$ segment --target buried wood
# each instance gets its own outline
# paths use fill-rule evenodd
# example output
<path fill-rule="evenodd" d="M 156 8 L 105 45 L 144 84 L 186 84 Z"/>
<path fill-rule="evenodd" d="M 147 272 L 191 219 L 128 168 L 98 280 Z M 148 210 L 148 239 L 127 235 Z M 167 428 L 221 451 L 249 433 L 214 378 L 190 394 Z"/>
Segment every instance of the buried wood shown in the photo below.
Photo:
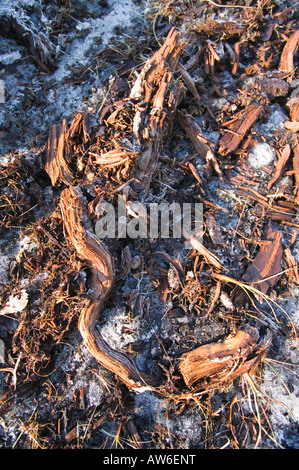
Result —
<path fill-rule="evenodd" d="M 104 303 L 112 287 L 114 279 L 114 271 L 113 260 L 110 254 L 100 241 L 91 233 L 89 229 L 84 227 L 84 221 L 86 221 L 86 214 L 85 212 L 87 204 L 79 188 L 70 187 L 62 191 L 60 198 L 60 205 L 64 226 L 65 234 L 69 242 L 75 249 L 79 257 L 85 261 L 90 270 L 92 278 L 92 297 L 88 306 L 83 308 L 79 320 L 79 329 L 86 345 L 91 354 L 106 368 L 117 375 L 127 386 L 131 390 L 135 391 L 149 389 L 153 386 L 154 381 L 138 370 L 134 362 L 126 355 L 113 349 L 105 342 L 97 328 L 96 324 Z"/>
<path fill-rule="evenodd" d="M 260 346 L 258 343 L 258 336 L 257 331 L 252 329 L 250 332 L 239 330 L 234 334 L 229 335 L 222 341 L 201 346 L 194 350 L 183 355 L 179 367 L 187 387 L 195 389 L 207 389 L 211 387 L 218 387 L 227 382 L 251 370 L 255 369 L 262 359 L 265 351 L 270 344 L 271 340 L 269 333 Z"/>

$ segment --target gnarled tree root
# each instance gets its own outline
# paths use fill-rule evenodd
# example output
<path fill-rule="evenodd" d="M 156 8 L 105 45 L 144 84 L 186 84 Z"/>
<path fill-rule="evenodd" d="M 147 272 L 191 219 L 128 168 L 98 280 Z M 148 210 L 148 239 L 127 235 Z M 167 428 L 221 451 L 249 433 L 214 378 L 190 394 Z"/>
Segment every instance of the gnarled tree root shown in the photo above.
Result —
<path fill-rule="evenodd" d="M 155 385 L 155 381 L 151 378 L 140 372 L 135 364 L 128 356 L 121 352 L 115 350 L 106 343 L 97 328 L 96 324 L 104 302 L 112 287 L 114 279 L 114 269 L 112 257 L 108 251 L 86 226 L 88 222 L 88 218 L 85 213 L 86 201 L 78 187 L 68 187 L 62 191 L 60 198 L 60 205 L 64 226 L 65 234 L 68 240 L 77 252 L 78 256 L 86 262 L 90 269 L 92 277 L 92 281 L 91 298 L 89 306 L 83 309 L 79 319 L 79 330 L 88 349 L 93 356 L 106 368 L 117 375 L 121 380 L 130 390 L 139 391 L 150 389 Z"/>

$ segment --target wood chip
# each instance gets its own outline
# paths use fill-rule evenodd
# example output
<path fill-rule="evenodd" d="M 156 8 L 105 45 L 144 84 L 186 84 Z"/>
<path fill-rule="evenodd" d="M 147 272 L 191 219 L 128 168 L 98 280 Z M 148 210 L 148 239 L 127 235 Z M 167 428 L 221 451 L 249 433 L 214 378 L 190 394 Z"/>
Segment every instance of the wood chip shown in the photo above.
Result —
<path fill-rule="evenodd" d="M 46 154 L 45 169 L 50 177 L 53 187 L 58 181 L 63 182 L 68 185 L 71 185 L 73 181 L 73 176 L 65 160 L 64 155 L 65 144 L 66 126 L 66 120 L 63 120 L 62 123 L 55 124 L 50 127 Z"/>
<path fill-rule="evenodd" d="M 194 350 L 183 355 L 179 367 L 186 384 L 190 388 L 203 388 L 207 389 L 209 385 L 219 385 L 232 379 L 248 371 L 253 365 L 252 359 L 246 362 L 248 356 L 258 349 L 256 336 L 248 332 L 239 330 L 234 334 L 227 337 L 222 341 L 201 346 Z M 260 359 L 257 353 L 256 360 Z"/>
<path fill-rule="evenodd" d="M 298 44 L 299 38 L 299 30 L 296 30 L 288 39 L 283 49 L 281 56 L 278 70 L 281 71 L 288 73 L 292 73 L 294 69 L 294 54 L 296 50 Z"/>
<path fill-rule="evenodd" d="M 294 142 L 295 144 L 293 148 L 293 155 L 294 153 L 293 160 L 293 166 L 295 182 L 295 189 L 294 189 L 296 204 L 299 204 L 299 146 L 298 139 L 296 135 L 294 135 Z"/>
<path fill-rule="evenodd" d="M 265 241 L 268 243 L 263 243 L 258 253 L 251 264 L 246 271 L 241 280 L 246 282 L 265 295 L 271 289 L 277 280 L 281 277 L 282 249 L 281 242 L 282 236 L 282 232 L 279 231 L 272 228 L 271 223 L 269 225 Z M 241 287 L 237 287 L 234 292 L 234 296 L 235 304 L 239 304 L 243 303 L 244 295 L 246 295 Z"/>
<path fill-rule="evenodd" d="M 275 166 L 274 176 L 273 177 L 269 182 L 266 189 L 270 189 L 277 180 L 281 177 L 282 173 L 283 170 L 286 164 L 289 159 L 291 152 L 291 148 L 289 144 L 287 144 L 279 154 L 278 159 Z"/>
<path fill-rule="evenodd" d="M 299 279 L 298 264 L 295 258 L 292 254 L 290 249 L 288 248 L 284 250 L 284 252 L 285 260 L 288 268 L 287 275 L 291 282 L 293 282 L 297 284 L 299 284 Z"/>
<path fill-rule="evenodd" d="M 211 146 L 208 142 L 202 135 L 200 128 L 194 121 L 187 113 L 182 111 L 178 111 L 177 114 L 181 125 L 185 131 L 187 136 L 192 142 L 198 154 L 206 160 L 210 167 L 214 168 L 216 172 L 223 182 L 223 175 L 217 160 L 212 150 Z"/>
<path fill-rule="evenodd" d="M 231 124 L 225 123 L 229 130 L 225 130 L 224 136 L 220 139 L 219 144 L 219 153 L 224 156 L 227 155 L 237 149 L 242 140 L 247 132 L 254 123 L 258 118 L 263 109 L 263 105 L 254 103 L 250 105 L 245 109 L 236 114 L 230 122 Z"/>

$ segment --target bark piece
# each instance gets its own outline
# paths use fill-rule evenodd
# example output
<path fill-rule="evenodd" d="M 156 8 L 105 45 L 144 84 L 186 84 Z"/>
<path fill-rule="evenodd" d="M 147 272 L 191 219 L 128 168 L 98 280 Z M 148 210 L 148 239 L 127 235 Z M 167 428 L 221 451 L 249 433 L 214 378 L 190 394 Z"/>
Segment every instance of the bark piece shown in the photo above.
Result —
<path fill-rule="evenodd" d="M 66 129 L 66 120 L 63 120 L 62 123 L 58 123 L 51 126 L 49 132 L 46 155 L 45 169 L 49 176 L 50 176 L 51 182 L 53 186 L 60 180 L 66 184 L 71 185 L 73 181 L 73 176 L 64 158 L 65 141 Z"/>
<path fill-rule="evenodd" d="M 271 99 L 282 96 L 286 96 L 289 91 L 289 84 L 284 80 L 276 78 L 271 78 L 264 76 L 255 76 L 248 79 L 246 86 L 254 87 L 258 91 L 266 94 L 269 99 Z"/>
<path fill-rule="evenodd" d="M 253 262 L 247 270 L 243 277 L 243 280 L 249 283 L 254 287 L 255 287 L 263 293 L 266 294 L 270 288 L 272 288 L 281 275 L 282 248 L 281 246 L 282 232 L 274 229 L 269 225 L 266 239 L 269 243 L 263 245 Z"/>
<path fill-rule="evenodd" d="M 61 194 L 60 201 L 60 205 L 63 221 L 65 234 L 69 242 L 75 249 L 79 257 L 85 261 L 91 271 L 92 281 L 91 298 L 88 306 L 82 308 L 82 312 L 79 319 L 79 330 L 88 349 L 93 356 L 106 368 L 117 375 L 130 390 L 138 391 L 151 388 L 153 384 L 153 380 L 140 372 L 134 362 L 126 355 L 113 349 L 105 342 L 97 328 L 96 324 L 104 303 L 112 287 L 114 279 L 114 269 L 113 260 L 109 252 L 104 246 L 85 225 L 88 218 L 86 210 L 87 202 L 77 187 L 68 187 Z"/>
<path fill-rule="evenodd" d="M 237 149 L 242 140 L 247 132 L 254 123 L 258 118 L 263 109 L 263 104 L 255 103 L 250 105 L 245 109 L 236 114 L 233 119 L 228 122 L 229 123 L 224 124 L 228 129 L 224 135 L 220 140 L 219 145 L 219 153 L 224 156 L 225 156 Z"/>
<path fill-rule="evenodd" d="M 287 104 L 290 110 L 290 115 L 291 121 L 299 121 L 299 88 L 295 89 L 291 95 L 290 99 L 288 100 Z"/>
<path fill-rule="evenodd" d="M 283 71 L 284 72 L 289 73 L 293 72 L 294 68 L 294 59 L 293 61 L 295 51 L 296 51 L 299 39 L 299 29 L 298 29 L 289 37 L 284 47 L 281 55 L 279 67 L 279 71 Z"/>
<path fill-rule="evenodd" d="M 263 243 L 257 255 L 252 263 L 248 268 L 242 278 L 243 281 L 249 284 L 263 294 L 267 294 L 269 290 L 281 276 L 282 248 L 281 244 L 282 232 L 274 230 L 269 223 L 266 239 Z M 244 306 L 247 296 L 247 295 L 241 287 L 237 286 L 232 293 L 232 299 L 235 306 Z"/>
<path fill-rule="evenodd" d="M 285 260 L 288 267 L 287 275 L 290 281 L 299 284 L 299 279 L 298 264 L 295 258 L 292 254 L 290 249 L 288 248 L 284 250 Z"/>
<path fill-rule="evenodd" d="M 285 166 L 290 156 L 291 152 L 291 148 L 289 144 L 287 144 L 283 149 L 281 153 L 279 154 L 278 161 L 276 162 L 274 174 L 273 178 L 268 182 L 267 188 L 270 189 L 273 185 L 280 177 Z"/>
<path fill-rule="evenodd" d="M 239 330 L 234 334 L 227 337 L 222 341 L 201 346 L 182 356 L 179 367 L 186 384 L 190 388 L 194 388 L 198 389 L 203 388 L 207 389 L 210 386 L 218 386 L 233 379 L 238 376 L 243 374 L 248 371 L 261 360 L 261 350 L 265 350 L 269 343 L 268 341 L 259 351 L 256 335 L 248 332 Z M 254 358 L 247 358 L 255 352 Z"/>

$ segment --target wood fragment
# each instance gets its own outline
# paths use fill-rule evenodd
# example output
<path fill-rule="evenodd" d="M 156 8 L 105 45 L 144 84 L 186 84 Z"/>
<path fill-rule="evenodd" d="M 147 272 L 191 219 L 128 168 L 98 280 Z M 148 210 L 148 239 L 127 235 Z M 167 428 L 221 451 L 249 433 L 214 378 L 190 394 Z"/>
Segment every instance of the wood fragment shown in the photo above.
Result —
<path fill-rule="evenodd" d="M 258 291 L 265 295 L 272 288 L 275 283 L 281 276 L 282 250 L 281 242 L 282 236 L 282 232 L 279 231 L 272 228 L 271 224 L 269 223 L 268 229 L 265 241 L 268 243 L 263 243 L 257 255 L 254 259 L 252 263 L 248 268 L 242 278 L 243 282 L 247 283 L 255 289 L 256 289 L 258 296 Z M 243 306 L 247 295 L 242 287 L 237 285 L 232 294 L 233 303 L 237 306 Z"/>
<path fill-rule="evenodd" d="M 198 253 L 204 257 L 207 263 L 211 264 L 213 266 L 218 269 L 223 269 L 223 267 L 220 262 L 218 258 L 211 252 L 198 240 L 194 237 L 189 235 L 186 231 L 183 232 L 184 236 L 186 239 Z"/>
<path fill-rule="evenodd" d="M 178 62 L 177 68 L 180 73 L 182 76 L 183 80 L 185 83 L 187 87 L 194 97 L 198 105 L 202 104 L 201 103 L 201 100 L 199 94 L 197 90 L 194 82 L 192 78 L 188 72 L 182 64 Z"/>
<path fill-rule="evenodd" d="M 71 185 L 73 181 L 73 177 L 72 173 L 67 164 L 64 157 L 65 142 L 66 128 L 66 120 L 63 120 L 62 123 L 58 123 L 51 126 L 49 130 L 49 134 L 46 153 L 45 169 L 50 177 L 53 187 L 59 181 L 63 182 L 67 185 Z"/>
<path fill-rule="evenodd" d="M 272 288 L 276 281 L 280 278 L 281 274 L 282 248 L 281 244 L 282 232 L 279 231 L 272 228 L 271 224 L 269 224 L 266 240 L 271 243 L 263 244 L 259 252 L 252 263 L 247 270 L 243 277 L 243 280 L 259 290 L 263 293 L 266 294 L 270 288 Z"/>
<path fill-rule="evenodd" d="M 279 67 L 278 70 L 281 71 L 288 73 L 292 73 L 294 69 L 294 54 L 296 50 L 298 44 L 299 38 L 299 29 L 298 29 L 289 37 L 283 49 L 280 59 Z"/>
<path fill-rule="evenodd" d="M 299 89 L 295 89 L 287 103 L 288 108 L 289 106 L 290 112 L 290 117 L 291 121 L 299 121 Z"/>
<path fill-rule="evenodd" d="M 149 188 L 150 182 L 157 165 L 159 156 L 163 153 L 163 144 L 164 140 L 170 133 L 172 127 L 176 109 L 183 95 L 183 88 L 182 83 L 178 83 L 174 86 L 172 82 L 173 75 L 177 69 L 179 56 L 184 46 L 178 42 L 178 34 L 173 27 L 168 34 L 164 43 L 160 48 L 152 57 L 148 59 L 137 78 L 130 92 L 130 99 L 136 102 L 136 112 L 133 121 L 133 128 L 134 150 L 140 151 L 138 166 L 135 176 L 137 182 L 133 185 L 133 189 L 138 192 L 142 191 L 147 192 Z"/>
<path fill-rule="evenodd" d="M 224 156 L 225 156 L 237 149 L 242 140 L 247 132 L 254 123 L 258 118 L 263 109 L 263 104 L 255 103 L 250 105 L 245 109 L 236 114 L 233 119 L 226 123 L 225 122 L 225 126 L 229 128 L 225 132 L 224 136 L 220 139 L 219 144 L 219 153 Z"/>
<path fill-rule="evenodd" d="M 134 362 L 126 355 L 113 349 L 105 342 L 97 328 L 96 324 L 104 303 L 112 287 L 114 278 L 114 269 L 113 260 L 110 254 L 104 246 L 102 242 L 97 239 L 89 229 L 84 227 L 84 222 L 86 219 L 86 213 L 87 202 L 81 193 L 80 189 L 76 187 L 69 187 L 62 191 L 60 198 L 60 205 L 63 221 L 65 234 L 69 242 L 75 249 L 79 257 L 85 261 L 89 268 L 92 276 L 91 300 L 88 306 L 82 308 L 82 312 L 79 319 L 79 329 L 86 345 L 91 354 L 106 368 L 117 375 L 129 389 L 137 391 L 143 389 L 149 389 L 154 384 L 153 380 L 140 372 Z"/>
<path fill-rule="evenodd" d="M 299 284 L 299 279 L 298 264 L 295 258 L 292 254 L 290 249 L 286 248 L 284 251 L 284 257 L 288 268 L 287 275 L 290 281 Z"/>
<path fill-rule="evenodd" d="M 240 58 L 240 42 L 236 42 L 234 48 L 235 56 L 235 60 L 233 65 L 232 74 L 233 75 L 235 75 L 237 72 L 239 64 Z"/>
<path fill-rule="evenodd" d="M 287 144 L 279 154 L 278 159 L 275 166 L 274 176 L 273 177 L 269 182 L 266 189 L 270 189 L 273 185 L 281 176 L 283 170 L 290 156 L 291 152 L 291 148 L 289 144 Z"/>
<path fill-rule="evenodd" d="M 185 382 L 189 388 L 198 389 L 202 388 L 206 389 L 210 386 L 218 386 L 248 371 L 261 359 L 257 342 L 256 334 L 252 334 L 245 331 L 239 330 L 234 334 L 230 335 L 222 341 L 201 346 L 183 355 L 179 367 Z M 251 358 L 246 359 L 256 351 L 254 362 Z"/>
<path fill-rule="evenodd" d="M 177 114 L 181 125 L 185 131 L 187 136 L 192 142 L 196 150 L 200 156 L 204 158 L 207 162 L 216 172 L 223 182 L 223 175 L 221 169 L 209 143 L 202 135 L 200 128 L 191 118 L 188 114 L 182 111 L 178 111 Z"/>

